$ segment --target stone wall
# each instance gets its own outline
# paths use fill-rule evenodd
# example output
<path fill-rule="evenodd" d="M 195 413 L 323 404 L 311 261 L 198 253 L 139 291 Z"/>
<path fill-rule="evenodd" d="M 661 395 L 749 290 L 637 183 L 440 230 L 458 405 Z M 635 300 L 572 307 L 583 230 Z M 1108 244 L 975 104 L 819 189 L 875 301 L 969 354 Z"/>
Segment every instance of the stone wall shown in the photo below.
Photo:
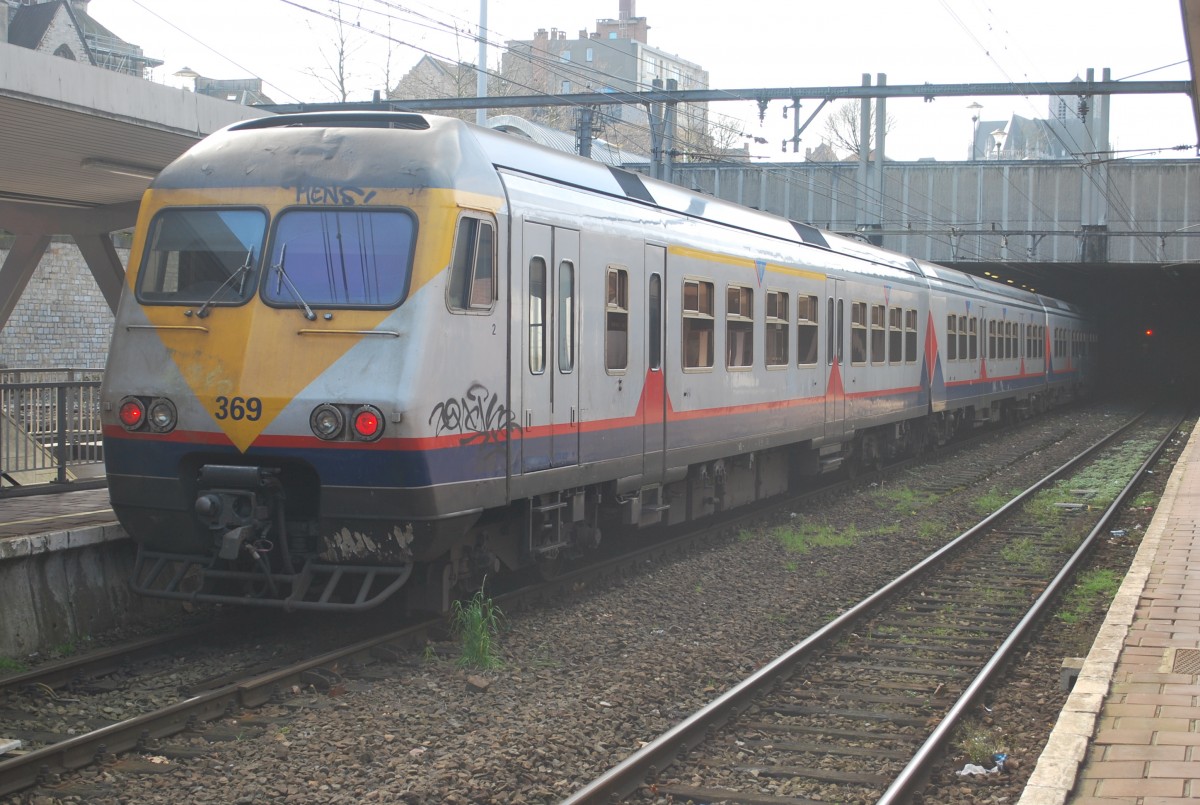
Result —
<path fill-rule="evenodd" d="M 70 239 L 56 239 L 49 246 L 6 325 L 0 331 L 0 368 L 45 367 L 95 368 L 105 366 L 114 319 L 111 311 L 76 245 Z M 0 243 L 0 265 L 8 255 L 8 250 Z M 128 249 L 117 249 L 123 263 L 128 261 Z"/>

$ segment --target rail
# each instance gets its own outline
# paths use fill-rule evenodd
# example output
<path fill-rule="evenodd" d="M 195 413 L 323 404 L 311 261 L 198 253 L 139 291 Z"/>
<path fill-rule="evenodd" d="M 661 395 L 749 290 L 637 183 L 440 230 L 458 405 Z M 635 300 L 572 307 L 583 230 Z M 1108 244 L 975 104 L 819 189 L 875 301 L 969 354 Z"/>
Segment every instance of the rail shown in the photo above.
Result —
<path fill-rule="evenodd" d="M 100 392 L 103 370 L 88 368 L 22 368 L 0 370 L 0 497 L 43 491 L 61 490 L 65 484 L 76 489 L 103 485 L 103 447 L 101 435 Z"/>

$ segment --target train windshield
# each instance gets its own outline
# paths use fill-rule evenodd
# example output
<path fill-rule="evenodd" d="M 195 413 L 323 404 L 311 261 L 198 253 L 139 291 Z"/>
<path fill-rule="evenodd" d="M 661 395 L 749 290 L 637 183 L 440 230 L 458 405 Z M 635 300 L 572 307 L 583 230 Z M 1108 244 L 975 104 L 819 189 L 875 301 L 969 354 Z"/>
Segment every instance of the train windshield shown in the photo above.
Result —
<path fill-rule="evenodd" d="M 305 309 L 312 307 L 392 307 L 402 302 L 407 292 L 411 270 L 416 222 L 410 213 L 396 210 L 339 210 L 289 210 L 278 218 L 262 293 L 267 304 Z"/>
<path fill-rule="evenodd" d="M 146 304 L 197 304 L 203 306 L 241 304 L 252 296 L 256 285 L 256 276 L 266 230 L 267 215 L 259 209 L 209 209 L 175 208 L 161 211 L 151 223 L 137 285 L 138 300 Z"/>

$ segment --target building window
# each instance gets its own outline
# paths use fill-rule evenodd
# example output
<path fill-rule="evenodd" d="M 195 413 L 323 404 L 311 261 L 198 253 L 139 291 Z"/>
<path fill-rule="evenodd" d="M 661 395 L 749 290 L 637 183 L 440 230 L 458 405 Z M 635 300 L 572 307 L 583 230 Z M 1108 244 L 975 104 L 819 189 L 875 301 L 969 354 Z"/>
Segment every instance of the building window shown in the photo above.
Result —
<path fill-rule="evenodd" d="M 610 266 L 607 272 L 606 313 L 606 341 L 605 348 L 607 371 L 624 371 L 628 365 L 628 273 L 626 269 Z"/>
<path fill-rule="evenodd" d="M 768 291 L 766 298 L 765 352 L 766 352 L 766 366 L 786 366 L 788 362 L 789 330 L 789 295 L 779 291 Z"/>
<path fill-rule="evenodd" d="M 567 94 L 571 93 L 571 82 L 566 80 L 561 82 L 561 94 Z"/>
<path fill-rule="evenodd" d="M 585 58 L 586 62 L 592 62 L 594 59 L 594 49 L 590 47 L 585 49 Z"/>
<path fill-rule="evenodd" d="M 572 60 L 572 56 L 571 51 L 568 49 L 560 52 L 560 60 L 564 62 L 569 62 Z"/>
<path fill-rule="evenodd" d="M 714 302 L 713 297 L 713 283 L 696 280 L 684 280 L 683 317 L 682 321 L 683 365 L 685 369 L 704 369 L 713 367 Z"/>
<path fill-rule="evenodd" d="M 747 368 L 753 366 L 753 289 L 742 286 L 727 286 L 727 368 Z"/>
<path fill-rule="evenodd" d="M 818 319 L 818 297 L 813 295 L 799 295 L 797 299 L 798 365 L 816 365 L 818 357 L 819 324 Z"/>

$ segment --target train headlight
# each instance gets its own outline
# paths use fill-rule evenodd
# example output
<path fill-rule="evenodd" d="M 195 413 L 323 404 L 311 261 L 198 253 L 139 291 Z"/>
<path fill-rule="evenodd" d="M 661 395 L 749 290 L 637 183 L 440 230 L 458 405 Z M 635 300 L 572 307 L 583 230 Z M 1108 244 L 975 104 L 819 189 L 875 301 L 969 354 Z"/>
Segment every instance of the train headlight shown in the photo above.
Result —
<path fill-rule="evenodd" d="M 146 417 L 152 431 L 162 433 L 172 431 L 177 425 L 177 412 L 175 406 L 168 398 L 156 398 L 151 403 L 146 413 Z"/>
<path fill-rule="evenodd" d="M 118 411 L 118 416 L 123 426 L 130 431 L 138 430 L 144 425 L 146 418 L 146 409 L 142 401 L 134 397 L 126 397 L 121 401 Z"/>
<path fill-rule="evenodd" d="M 356 440 L 371 441 L 378 439 L 383 433 L 383 417 L 381 412 L 373 406 L 365 405 L 357 409 L 352 416 L 353 429 Z"/>
<path fill-rule="evenodd" d="M 336 439 L 342 432 L 344 425 L 344 419 L 340 410 L 335 406 L 328 404 L 323 404 L 314 409 L 310 417 L 310 426 L 315 435 L 324 440 Z"/>

